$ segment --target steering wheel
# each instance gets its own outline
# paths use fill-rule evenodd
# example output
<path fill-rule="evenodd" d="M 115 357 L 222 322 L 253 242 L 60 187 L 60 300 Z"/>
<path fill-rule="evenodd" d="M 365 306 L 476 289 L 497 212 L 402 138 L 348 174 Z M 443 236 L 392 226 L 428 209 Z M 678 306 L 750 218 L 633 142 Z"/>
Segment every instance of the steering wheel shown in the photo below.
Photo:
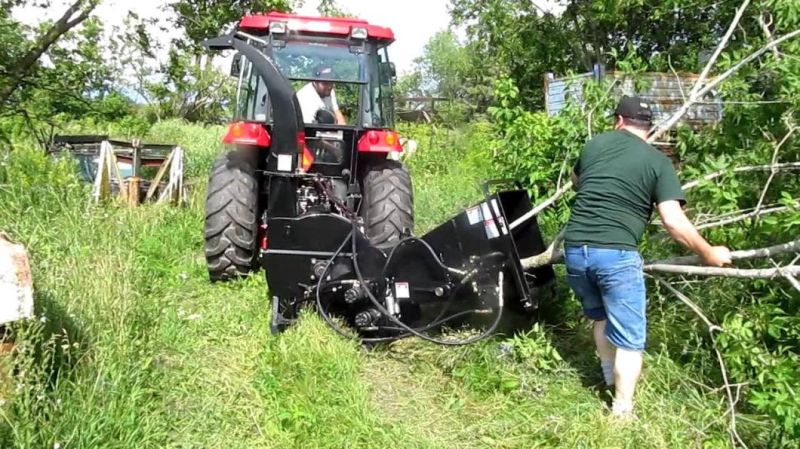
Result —
<path fill-rule="evenodd" d="M 323 108 L 319 108 L 315 114 L 315 122 L 321 124 L 336 124 L 336 118 L 334 114 L 330 111 Z"/>

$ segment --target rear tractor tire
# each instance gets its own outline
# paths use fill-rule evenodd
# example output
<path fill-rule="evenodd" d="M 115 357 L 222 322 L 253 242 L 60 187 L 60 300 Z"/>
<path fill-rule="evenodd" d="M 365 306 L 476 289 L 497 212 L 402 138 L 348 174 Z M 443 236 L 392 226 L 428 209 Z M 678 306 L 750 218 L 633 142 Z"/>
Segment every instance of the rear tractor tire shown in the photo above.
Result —
<path fill-rule="evenodd" d="M 414 232 L 413 193 L 411 179 L 407 169 L 398 161 L 386 160 L 369 167 L 363 179 L 363 198 L 361 208 L 361 215 L 364 219 L 366 235 L 372 245 L 384 249 L 396 245 L 406 234 Z"/>
<path fill-rule="evenodd" d="M 205 243 L 205 254 L 210 281 L 227 281 L 245 276 L 258 269 L 257 261 L 258 211 L 258 186 L 255 163 L 243 154 L 235 151 L 231 151 L 218 157 L 213 164 L 208 184 L 204 233 Z"/>

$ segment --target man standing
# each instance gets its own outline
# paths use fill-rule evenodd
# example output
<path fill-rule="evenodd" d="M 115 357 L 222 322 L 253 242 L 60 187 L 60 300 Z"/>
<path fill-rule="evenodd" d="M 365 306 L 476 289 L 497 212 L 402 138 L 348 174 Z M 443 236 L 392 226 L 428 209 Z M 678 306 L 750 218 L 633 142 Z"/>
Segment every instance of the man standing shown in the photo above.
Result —
<path fill-rule="evenodd" d="M 642 269 L 643 261 L 638 252 L 638 245 L 655 206 L 660 214 L 663 225 L 672 237 L 701 257 L 707 265 L 720 266 L 731 263 L 730 251 L 724 246 L 712 246 L 699 234 L 682 210 L 685 199 L 671 160 L 646 142 L 652 123 L 652 114 L 648 104 L 638 97 L 623 97 L 615 112 L 615 130 L 598 135 L 586 144 L 573 171 L 572 177 L 578 193 L 565 232 L 565 254 L 568 283 L 581 301 L 584 314 L 593 322 L 593 335 L 606 384 L 616 388 L 612 411 L 615 416 L 632 416 L 634 391 L 641 372 L 643 351 L 646 337 L 646 292 Z"/>
<path fill-rule="evenodd" d="M 342 113 L 340 112 L 333 86 L 333 71 L 330 66 L 322 65 L 314 68 L 313 75 L 319 80 L 307 83 L 304 87 L 297 91 L 296 95 L 301 108 L 304 123 L 313 123 L 318 111 L 322 109 L 326 110 L 335 115 L 336 124 L 345 125 L 346 121 Z"/>

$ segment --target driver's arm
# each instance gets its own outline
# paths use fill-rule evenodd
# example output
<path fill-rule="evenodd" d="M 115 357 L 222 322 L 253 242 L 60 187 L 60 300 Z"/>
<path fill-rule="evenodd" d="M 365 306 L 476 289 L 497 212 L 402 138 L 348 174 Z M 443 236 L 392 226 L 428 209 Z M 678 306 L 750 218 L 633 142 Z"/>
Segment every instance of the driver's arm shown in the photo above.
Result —
<path fill-rule="evenodd" d="M 337 122 L 337 124 L 342 125 L 346 125 L 347 123 L 346 119 L 345 118 L 338 108 L 336 111 L 335 109 L 335 115 Z"/>

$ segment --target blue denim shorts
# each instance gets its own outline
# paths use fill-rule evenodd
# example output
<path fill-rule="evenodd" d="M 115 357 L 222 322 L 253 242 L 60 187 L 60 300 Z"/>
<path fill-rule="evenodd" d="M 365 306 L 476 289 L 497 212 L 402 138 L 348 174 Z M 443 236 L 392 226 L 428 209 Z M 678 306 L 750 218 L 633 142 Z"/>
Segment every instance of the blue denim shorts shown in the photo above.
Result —
<path fill-rule="evenodd" d="M 597 321 L 607 320 L 606 333 L 607 337 L 615 347 L 632 350 L 644 350 L 646 338 L 646 292 L 642 268 L 643 260 L 637 251 L 597 248 L 585 246 L 575 247 L 565 247 L 565 255 L 568 284 L 581 300 L 584 313 L 589 319 Z"/>

